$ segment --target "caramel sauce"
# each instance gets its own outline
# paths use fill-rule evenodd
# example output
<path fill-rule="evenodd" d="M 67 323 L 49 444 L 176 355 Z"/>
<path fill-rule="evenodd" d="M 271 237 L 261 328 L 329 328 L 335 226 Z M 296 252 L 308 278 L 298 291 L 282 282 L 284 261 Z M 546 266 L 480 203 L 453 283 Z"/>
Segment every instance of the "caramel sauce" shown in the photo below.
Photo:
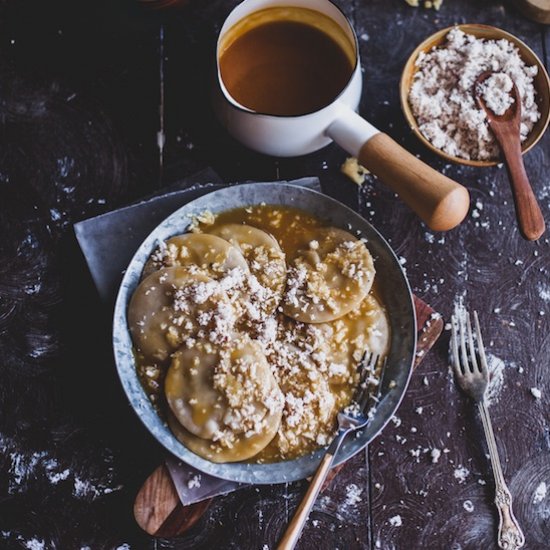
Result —
<path fill-rule="evenodd" d="M 208 233 L 225 224 L 245 224 L 259 228 L 275 237 L 286 256 L 287 266 L 299 250 L 315 239 L 316 229 L 328 226 L 322 220 L 300 209 L 266 204 L 229 210 L 216 215 L 214 223 L 198 223 L 196 231 Z M 163 390 L 165 374 L 170 362 L 153 366 L 159 371 L 155 380 L 145 373 L 150 366 L 139 353 L 135 353 L 137 370 L 141 383 L 155 406 L 161 418 L 165 419 L 167 405 Z M 308 441 L 298 449 L 281 456 L 275 439 L 259 453 L 247 461 L 255 463 L 271 463 L 283 460 L 288 460 L 303 456 L 317 449 L 319 445 L 314 441 Z M 336 405 L 331 420 L 336 429 L 336 413 L 351 402 L 356 387 L 348 382 L 333 382 L 329 386 L 331 392 L 334 396 Z M 354 322 L 348 315 L 333 322 L 342 322 L 350 331 Z M 376 279 L 370 292 L 380 303 L 382 302 Z M 280 313 L 280 318 L 290 329 L 296 322 Z M 197 420 L 201 422 L 208 417 L 209 411 L 203 410 Z"/>
<path fill-rule="evenodd" d="M 220 56 L 219 63 L 222 80 L 230 94 L 238 103 L 254 111 L 267 114 L 293 116 L 314 112 L 331 103 L 342 91 L 350 79 L 353 69 L 349 57 L 331 36 L 311 25 L 294 21 L 271 21 L 250 29 L 234 40 Z"/>

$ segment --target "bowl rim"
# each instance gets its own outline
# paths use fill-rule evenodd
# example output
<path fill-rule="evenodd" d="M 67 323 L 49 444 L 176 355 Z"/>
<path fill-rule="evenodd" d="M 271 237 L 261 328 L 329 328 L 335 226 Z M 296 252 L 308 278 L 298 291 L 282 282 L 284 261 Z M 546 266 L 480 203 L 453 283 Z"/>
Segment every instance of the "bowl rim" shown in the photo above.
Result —
<path fill-rule="evenodd" d="M 464 32 L 478 29 L 491 31 L 498 35 L 490 39 L 506 39 L 516 45 L 520 45 L 532 56 L 545 84 L 546 94 L 550 100 L 550 78 L 544 65 L 537 54 L 523 41 L 505 30 L 490 25 L 473 23 L 455 24 L 442 29 L 425 38 L 413 51 L 408 58 L 402 70 L 399 87 L 401 108 L 409 128 L 426 147 L 441 157 L 453 163 L 476 167 L 489 167 L 496 166 L 504 162 L 503 160 L 484 160 L 466 159 L 448 154 L 433 145 L 421 132 L 408 100 L 410 86 L 405 85 L 406 75 L 411 69 L 413 76 L 415 63 L 420 53 L 424 52 L 432 42 L 442 40 L 453 28 L 458 28 Z M 550 122 L 550 106 L 544 121 L 538 133 L 530 144 L 522 148 L 522 156 L 531 150 L 542 138 Z"/>
<path fill-rule="evenodd" d="M 383 429 L 397 410 L 406 392 L 411 376 L 416 355 L 417 329 L 413 298 L 410 286 L 396 255 L 387 242 L 371 224 L 356 212 L 333 198 L 308 188 L 284 183 L 249 183 L 215 190 L 179 208 L 156 227 L 142 243 L 132 258 L 124 274 L 117 296 L 113 318 L 113 349 L 117 371 L 125 393 L 139 419 L 158 442 L 179 459 L 202 472 L 219 478 L 241 483 L 268 484 L 294 481 L 305 478 L 314 473 L 324 453 L 324 448 L 297 459 L 268 464 L 242 463 L 214 463 L 193 453 L 177 440 L 157 413 L 139 380 L 135 367 L 135 360 L 126 317 L 128 303 L 139 280 L 144 263 L 159 241 L 186 230 L 190 222 L 190 211 L 195 215 L 205 210 L 204 205 L 210 203 L 215 195 L 226 204 L 227 195 L 239 190 L 242 196 L 251 196 L 249 200 L 240 200 L 239 206 L 263 203 L 255 197 L 265 196 L 265 188 L 271 187 L 273 195 L 277 192 L 281 195 L 281 204 L 288 205 L 297 198 L 295 206 L 309 211 L 298 202 L 310 200 L 326 211 L 350 223 L 349 230 L 361 229 L 362 234 L 372 240 L 371 250 L 376 261 L 377 257 L 394 266 L 393 275 L 401 288 L 395 292 L 406 300 L 402 305 L 402 326 L 395 327 L 391 318 L 392 331 L 396 328 L 400 329 L 391 341 L 390 354 L 395 354 L 395 368 L 392 374 L 393 385 L 384 382 L 385 392 L 373 418 L 368 426 L 344 444 L 336 457 L 335 465 L 344 462 L 365 448 Z M 237 206 L 231 206 L 212 210 L 219 213 Z"/>

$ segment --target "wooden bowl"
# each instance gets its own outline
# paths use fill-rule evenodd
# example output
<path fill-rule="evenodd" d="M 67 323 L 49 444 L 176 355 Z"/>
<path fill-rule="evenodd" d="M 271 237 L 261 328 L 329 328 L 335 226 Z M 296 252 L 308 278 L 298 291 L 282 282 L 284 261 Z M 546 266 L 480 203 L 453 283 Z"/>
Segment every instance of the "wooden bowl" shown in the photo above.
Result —
<path fill-rule="evenodd" d="M 534 52 L 523 42 L 514 36 L 500 29 L 490 26 L 478 24 L 464 24 L 455 26 L 461 30 L 478 38 L 493 39 L 506 39 L 517 46 L 523 60 L 530 66 L 536 65 L 539 69 L 534 81 L 536 92 L 536 99 L 541 115 L 528 137 L 522 144 L 522 152 L 526 153 L 540 140 L 550 121 L 550 79 L 543 64 Z M 431 150 L 448 161 L 471 166 L 484 167 L 497 165 L 501 160 L 470 160 L 450 155 L 435 147 L 421 132 L 412 111 L 408 98 L 413 79 L 417 70 L 416 61 L 420 53 L 428 51 L 443 44 L 449 31 L 456 27 L 448 27 L 437 32 L 422 42 L 413 52 L 405 64 L 400 83 L 400 96 L 402 109 L 409 126 L 419 139 Z"/>

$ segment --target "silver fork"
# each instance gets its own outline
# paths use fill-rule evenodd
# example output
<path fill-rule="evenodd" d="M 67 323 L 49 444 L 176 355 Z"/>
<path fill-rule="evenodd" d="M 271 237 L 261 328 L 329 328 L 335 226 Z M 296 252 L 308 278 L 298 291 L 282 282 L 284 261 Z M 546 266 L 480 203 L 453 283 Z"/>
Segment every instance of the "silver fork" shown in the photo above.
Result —
<path fill-rule="evenodd" d="M 512 508 L 512 497 L 504 478 L 502 470 L 495 438 L 486 401 L 486 391 L 489 380 L 489 372 L 477 312 L 474 310 L 474 316 L 477 347 L 477 354 L 473 336 L 470 315 L 465 309 L 461 308 L 456 310 L 452 318 L 452 334 L 451 341 L 452 361 L 456 380 L 464 392 L 477 403 L 482 422 L 487 443 L 496 487 L 495 502 L 499 513 L 498 544 L 500 548 L 507 550 L 515 550 L 523 547 L 525 542 L 524 535 L 514 515 Z"/>
<path fill-rule="evenodd" d="M 356 410 L 350 412 L 342 411 L 338 413 L 338 432 L 322 459 L 314 476 L 311 481 L 307 491 L 276 550 L 292 550 L 299 539 L 310 512 L 334 461 L 336 455 L 344 439 L 350 433 L 364 428 L 368 423 L 372 415 L 372 407 L 368 406 L 374 401 L 378 402 L 382 383 L 381 379 L 378 384 L 379 390 L 376 397 L 371 395 L 371 386 L 368 379 L 369 375 L 375 374 L 379 356 L 371 353 L 365 353 L 358 367 L 359 381 L 353 401 L 357 404 Z"/>

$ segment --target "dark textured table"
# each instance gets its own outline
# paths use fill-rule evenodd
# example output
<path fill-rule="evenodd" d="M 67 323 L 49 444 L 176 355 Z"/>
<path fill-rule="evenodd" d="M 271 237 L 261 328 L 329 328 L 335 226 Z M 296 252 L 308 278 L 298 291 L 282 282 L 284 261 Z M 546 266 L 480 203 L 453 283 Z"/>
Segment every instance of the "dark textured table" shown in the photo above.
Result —
<path fill-rule="evenodd" d="M 209 67 L 217 30 L 234 2 L 197 0 L 188 10 L 146 14 L 133 4 L 106 0 L 90 2 L 2 0 L 0 10 L 0 549 L 230 548 L 247 550 L 273 548 L 304 489 L 304 484 L 246 489 L 218 500 L 184 540 L 155 542 L 142 534 L 132 520 L 132 501 L 142 481 L 162 459 L 163 451 L 140 424 L 122 394 L 109 351 L 110 314 L 100 304 L 71 231 L 74 222 L 125 204 L 210 165 L 226 180 L 291 178 L 318 174 L 326 192 L 355 207 L 387 237 L 404 262 L 414 291 L 447 317 L 460 299 L 480 312 L 483 329 L 500 377 L 490 405 L 502 459 L 529 550 L 550 547 L 550 500 L 543 483 L 550 485 L 550 332 L 550 250 L 548 238 L 529 244 L 518 235 L 505 169 L 462 169 L 431 156 L 407 130 L 398 102 L 398 81 L 404 62 L 416 44 L 437 29 L 459 22 L 490 23 L 522 37 L 548 64 L 550 32 L 522 18 L 512 6 L 493 1 L 446 0 L 439 12 L 410 8 L 401 0 L 339 1 L 356 26 L 366 73 L 361 113 L 434 166 L 470 187 L 472 211 L 461 227 L 447 234 L 434 234 L 373 179 L 360 189 L 338 173 L 345 154 L 335 146 L 304 158 L 276 160 L 251 153 L 229 139 L 214 120 L 209 103 Z M 496 515 L 492 505 L 493 486 L 478 421 L 467 401 L 457 392 L 447 367 L 448 331 L 414 376 L 398 416 L 366 452 L 352 460 L 317 504 L 299 546 L 303 549 L 495 549 Z M 550 223 L 550 133 L 525 159 L 545 216 Z M 157 132 L 162 128 L 167 138 L 163 153 L 158 150 Z M 541 399 L 533 397 L 531 387 L 540 389 Z M 441 450 L 439 459 L 432 458 L 432 449 Z"/>

